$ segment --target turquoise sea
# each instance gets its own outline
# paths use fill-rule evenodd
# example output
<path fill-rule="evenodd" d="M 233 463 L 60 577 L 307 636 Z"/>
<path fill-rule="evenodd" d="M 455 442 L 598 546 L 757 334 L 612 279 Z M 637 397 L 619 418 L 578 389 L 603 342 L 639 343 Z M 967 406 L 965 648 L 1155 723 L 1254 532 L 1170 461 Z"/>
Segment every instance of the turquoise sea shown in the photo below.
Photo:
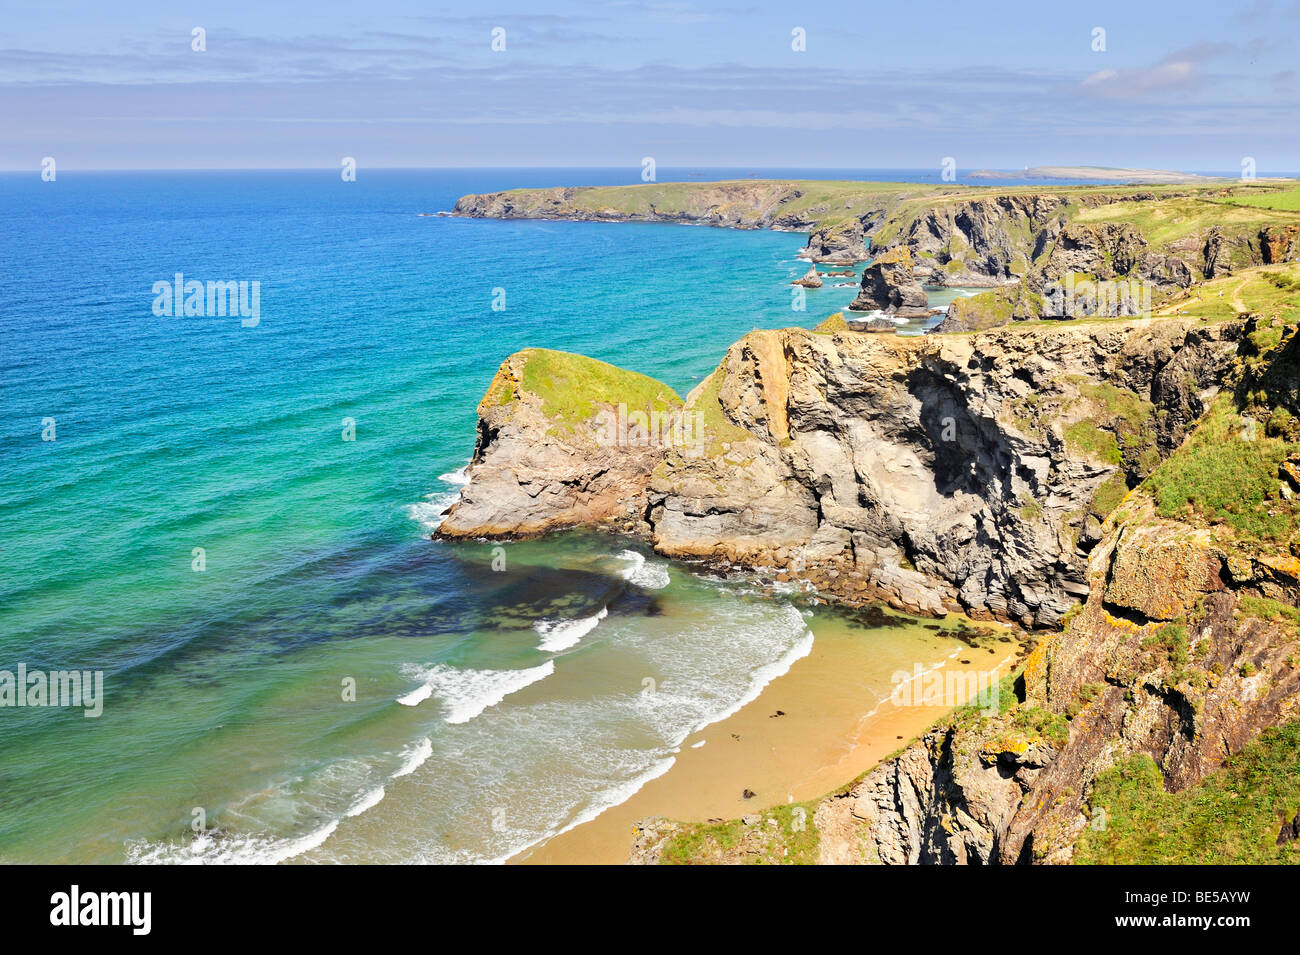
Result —
<path fill-rule="evenodd" d="M 636 182 L 638 170 L 364 171 L 350 184 L 333 172 L 79 173 L 0 175 L 0 669 L 102 671 L 103 715 L 88 719 L 79 708 L 0 708 L 0 862 L 228 861 L 498 861 L 617 802 L 667 765 L 686 734 L 738 707 L 800 655 L 829 613 L 794 595 L 761 594 L 751 580 L 717 580 L 668 563 L 633 543 L 580 533 L 502 548 L 428 539 L 474 446 L 475 406 L 502 358 L 525 345 L 579 351 L 662 379 L 684 394 L 714 367 L 729 344 L 751 328 L 814 324 L 851 301 L 853 288 L 810 290 L 806 312 L 792 312 L 789 282 L 808 268 L 795 257 L 805 235 L 659 225 L 479 221 L 434 217 L 466 192 L 532 185 Z M 155 315 L 154 283 L 185 279 L 260 283 L 259 318 Z M 889 672 L 948 645 L 931 632 L 866 630 L 881 640 L 880 673 L 867 675 L 887 696 Z M 724 178 L 752 170 L 690 170 L 681 177 Z"/>

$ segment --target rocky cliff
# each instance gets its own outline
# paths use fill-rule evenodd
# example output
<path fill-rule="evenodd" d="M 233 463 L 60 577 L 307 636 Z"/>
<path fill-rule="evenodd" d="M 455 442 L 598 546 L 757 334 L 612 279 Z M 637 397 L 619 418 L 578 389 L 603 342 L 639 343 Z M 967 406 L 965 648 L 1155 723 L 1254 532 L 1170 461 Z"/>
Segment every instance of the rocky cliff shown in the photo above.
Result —
<path fill-rule="evenodd" d="M 684 222 L 737 228 L 806 231 L 810 238 L 801 253 L 815 262 L 847 263 L 908 253 L 913 263 L 904 281 L 892 282 L 876 273 L 865 274 L 855 310 L 874 310 L 895 299 L 893 308 L 916 313 L 925 307 L 920 285 L 990 288 L 990 294 L 962 301 L 942 327 L 942 331 L 970 331 L 1037 317 L 1141 316 L 1200 281 L 1230 275 L 1245 268 L 1294 260 L 1300 253 L 1300 225 L 1294 212 L 1236 204 L 1240 195 L 1258 196 L 1261 188 L 1222 181 L 1199 186 L 1122 186 L 996 190 L 953 185 L 939 187 L 901 184 L 747 180 L 732 182 L 522 190 L 461 197 L 452 213 L 472 217 Z M 1076 292 L 1076 279 L 1087 286 Z"/>
<path fill-rule="evenodd" d="M 1086 556 L 1100 538 L 1100 522 L 1129 489 L 1181 442 L 1232 361 L 1239 325 L 1147 320 L 1133 323 L 1001 329 L 975 336 L 899 338 L 846 331 L 824 334 L 797 329 L 751 333 L 731 348 L 716 371 L 686 398 L 682 438 L 647 448 L 598 448 L 595 423 L 578 421 L 558 438 L 510 359 L 480 407 L 479 441 L 464 492 L 439 532 L 443 536 L 501 536 L 578 523 L 610 523 L 645 537 L 664 555 L 776 569 L 806 579 L 831 596 L 850 601 L 882 600 L 904 609 L 935 614 L 957 609 L 1032 626 L 1055 623 L 1087 588 Z M 491 397 L 516 382 L 504 404 Z"/>
<path fill-rule="evenodd" d="M 861 290 L 849 307 L 853 311 L 880 311 L 905 317 L 929 315 L 928 297 L 915 276 L 912 257 L 906 248 L 884 253 L 876 257 L 864 271 L 861 281 Z"/>
<path fill-rule="evenodd" d="M 682 401 L 674 391 L 653 380 L 585 357 L 540 349 L 529 349 L 511 356 L 501 366 L 478 407 L 478 438 L 467 473 L 470 479 L 436 531 L 441 538 L 519 538 L 573 526 L 595 526 L 634 532 L 642 525 L 640 517 L 651 472 L 662 459 L 666 444 L 683 439 Z"/>
<path fill-rule="evenodd" d="M 1292 835 L 1300 806 L 1294 746 L 1300 729 L 1300 474 L 1289 467 L 1300 461 L 1300 342 L 1293 317 L 1252 317 L 1245 325 L 1222 389 L 1189 437 L 1111 514 L 1087 562 L 1087 597 L 1059 631 L 1040 640 L 1018 674 L 1003 681 L 999 700 L 960 709 L 896 756 L 811 808 L 818 861 L 839 864 L 981 864 L 1192 861 L 1300 861 Z M 708 846 L 707 826 L 652 821 L 642 824 L 634 852 L 635 861 L 654 862 L 675 839 Z M 777 826 L 761 849 L 776 862 L 790 853 Z M 721 861 L 749 861 L 735 852 Z"/>
<path fill-rule="evenodd" d="M 714 183 L 671 183 L 624 187 L 565 187 L 517 190 L 461 196 L 452 211 L 452 215 L 480 218 L 556 219 L 607 222 L 634 221 L 700 224 L 730 228 L 809 232 L 809 241 L 801 253 L 817 263 L 850 264 L 867 258 L 866 236 L 903 197 L 876 190 L 853 189 L 852 184 L 746 180 Z M 903 189 L 904 196 L 919 190 Z"/>

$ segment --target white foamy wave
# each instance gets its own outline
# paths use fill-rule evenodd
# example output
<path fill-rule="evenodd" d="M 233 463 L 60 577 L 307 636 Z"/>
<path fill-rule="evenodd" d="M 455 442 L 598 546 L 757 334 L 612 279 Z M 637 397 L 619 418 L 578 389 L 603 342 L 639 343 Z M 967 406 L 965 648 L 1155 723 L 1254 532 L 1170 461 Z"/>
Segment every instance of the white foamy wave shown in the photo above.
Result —
<path fill-rule="evenodd" d="M 458 497 L 458 492 L 446 492 L 427 495 L 424 500 L 407 505 L 405 509 L 408 518 L 420 525 L 423 531 L 431 533 L 440 526 L 446 510 Z"/>
<path fill-rule="evenodd" d="M 302 836 L 283 838 L 250 835 L 232 836 L 223 834 L 201 833 L 188 843 L 136 843 L 127 847 L 127 863 L 132 864 L 155 865 L 271 865 L 281 863 L 322 845 L 338 827 L 339 821 L 335 819 Z"/>
<path fill-rule="evenodd" d="M 548 661 L 536 667 L 518 670 L 504 671 L 461 669 L 442 664 L 418 672 L 424 684 L 396 700 L 403 705 L 414 706 L 435 695 L 446 707 L 445 721 L 452 724 L 466 723 L 490 707 L 500 703 L 509 695 L 545 678 L 554 673 L 554 661 Z"/>
<path fill-rule="evenodd" d="M 675 757 L 668 756 L 653 763 L 640 774 L 625 782 L 605 789 L 592 798 L 585 809 L 581 811 L 567 824 L 546 838 L 561 835 L 583 824 L 596 818 L 609 809 L 622 804 L 631 798 L 648 783 L 668 772 L 676 762 Z"/>
<path fill-rule="evenodd" d="M 733 705 L 718 713 L 714 714 L 705 722 L 692 728 L 691 733 L 729 717 L 756 699 L 772 681 L 786 674 L 796 662 L 810 654 L 814 643 L 814 634 L 808 630 L 780 659 L 755 669 L 748 689 Z M 801 622 L 803 618 L 795 612 Z"/>
<path fill-rule="evenodd" d="M 600 621 L 608 615 L 607 608 L 603 607 L 598 613 L 590 617 L 574 621 L 539 621 L 534 624 L 534 628 L 543 638 L 538 648 L 546 652 L 558 652 L 575 645 L 585 636 L 597 627 Z"/>
<path fill-rule="evenodd" d="M 467 473 L 468 463 L 456 471 L 443 474 L 439 476 L 439 480 L 449 484 L 460 485 L 464 485 L 469 483 L 470 479 Z"/>
<path fill-rule="evenodd" d="M 345 814 L 349 817 L 354 817 L 363 813 L 377 805 L 384 799 L 386 793 L 385 787 L 380 786 L 362 796 Z"/>
<path fill-rule="evenodd" d="M 630 582 L 647 590 L 659 590 L 669 585 L 670 579 L 667 565 L 663 563 L 651 563 L 640 553 L 626 549 L 617 556 L 621 559 L 632 562 L 632 566 L 623 572 L 623 577 Z"/>
<path fill-rule="evenodd" d="M 395 779 L 411 774 L 423 764 L 432 754 L 433 748 L 431 739 L 427 737 L 403 751 L 404 761 L 401 767 L 391 777 Z"/>

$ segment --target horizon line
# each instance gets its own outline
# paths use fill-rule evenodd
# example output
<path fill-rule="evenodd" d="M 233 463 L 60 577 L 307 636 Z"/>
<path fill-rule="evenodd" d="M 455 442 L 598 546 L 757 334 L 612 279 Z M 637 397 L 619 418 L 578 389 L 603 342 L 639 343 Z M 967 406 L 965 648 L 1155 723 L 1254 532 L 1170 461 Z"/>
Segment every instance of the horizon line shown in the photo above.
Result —
<path fill-rule="evenodd" d="M 158 172 L 338 172 L 339 166 L 231 166 L 89 167 L 77 166 L 60 168 L 58 172 L 115 173 Z M 638 164 L 589 165 L 561 163 L 543 163 L 526 165 L 386 165 L 358 166 L 358 168 L 379 171 L 436 171 L 542 170 L 547 169 L 636 170 L 640 168 Z M 1148 172 L 1161 172 L 1238 179 L 1241 173 L 1231 170 L 1184 169 L 1152 166 L 1112 166 L 1058 163 L 1049 163 L 1015 168 L 981 165 L 962 167 L 971 171 L 1017 173 L 1033 169 L 1056 168 L 1090 170 Z M 680 165 L 661 165 L 659 169 L 751 169 L 756 171 L 789 170 L 852 172 L 888 171 L 893 170 L 911 172 L 937 170 L 934 166 L 846 166 L 783 164 L 767 165 L 715 163 L 689 163 Z M 1268 170 L 1255 173 L 1257 178 L 1294 178 L 1300 175 L 1300 165 L 1291 170 Z M 0 167 L 0 174 L 40 174 L 42 166 L 38 163 L 32 166 L 16 167 Z"/>

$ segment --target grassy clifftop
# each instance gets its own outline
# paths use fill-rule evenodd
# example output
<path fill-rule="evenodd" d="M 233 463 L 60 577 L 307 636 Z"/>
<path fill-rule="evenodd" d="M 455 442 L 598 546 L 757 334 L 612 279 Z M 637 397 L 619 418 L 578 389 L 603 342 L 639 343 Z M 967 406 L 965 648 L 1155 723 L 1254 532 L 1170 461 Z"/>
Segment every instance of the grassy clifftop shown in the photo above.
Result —
<path fill-rule="evenodd" d="M 896 182 L 817 180 L 733 180 L 714 182 L 672 182 L 617 186 L 585 186 L 517 189 L 461 197 L 453 211 L 468 216 L 507 217 L 679 218 L 716 219 L 723 223 L 763 229 L 780 219 L 822 227 L 840 220 L 867 215 L 883 217 L 877 228 L 876 242 L 887 241 L 925 211 L 973 200 L 1003 197 L 1055 196 L 1078 205 L 1072 214 L 1087 222 L 1132 221 L 1159 245 L 1208 225 L 1239 223 L 1261 226 L 1276 222 L 1291 222 L 1300 204 L 1300 191 L 1292 181 L 1244 183 L 1233 180 L 1211 180 L 1204 184 L 1037 186 L 998 187 L 955 183 L 936 185 Z"/>
<path fill-rule="evenodd" d="M 508 405 L 527 392 L 540 400 L 543 413 L 550 418 L 559 418 L 568 425 L 591 420 L 600 406 L 616 407 L 623 403 L 629 411 L 661 412 L 681 408 L 682 400 L 672 388 L 650 377 L 581 355 L 541 348 L 530 348 L 517 353 L 505 362 L 498 371 L 479 406 L 481 416 L 485 410 Z"/>

